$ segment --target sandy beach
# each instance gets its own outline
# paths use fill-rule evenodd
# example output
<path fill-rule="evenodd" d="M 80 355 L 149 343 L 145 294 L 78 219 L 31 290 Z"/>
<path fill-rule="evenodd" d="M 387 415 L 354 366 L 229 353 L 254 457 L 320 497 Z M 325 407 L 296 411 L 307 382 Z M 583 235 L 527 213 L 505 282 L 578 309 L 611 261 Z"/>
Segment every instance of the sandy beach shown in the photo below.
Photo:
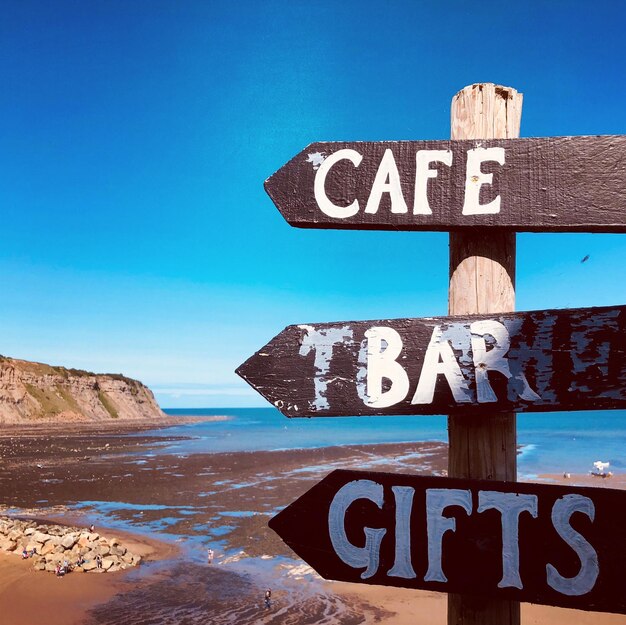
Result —
<path fill-rule="evenodd" d="M 109 575 L 77 574 L 61 578 L 49 574 L 33 571 L 31 560 L 22 560 L 19 556 L 0 552 L 0 607 L 3 617 L 2 622 L 13 625 L 31 625 L 42 622 L 43 614 L 48 625 L 81 625 L 89 609 L 95 605 L 108 601 L 127 586 L 126 572 Z M 173 545 L 153 539 L 118 531 L 114 535 L 124 539 L 125 543 L 148 562 L 161 560 L 173 557 L 177 550 Z"/>
<path fill-rule="evenodd" d="M 108 624 L 251 623 L 416 625 L 446 623 L 446 595 L 437 593 L 323 581 L 307 567 L 267 527 L 267 521 L 277 511 L 298 497 L 334 468 L 351 468 L 444 475 L 448 451 L 443 443 L 360 445 L 279 451 L 179 454 L 156 454 L 164 439 L 136 429 L 131 433 L 123 424 L 100 433 L 75 427 L 70 431 L 6 433 L 0 439 L 0 497 L 2 512 L 76 524 L 96 524 L 100 533 L 126 537 L 149 561 L 132 571 L 107 575 L 70 575 L 63 579 L 34 571 L 15 555 L 0 556 L 0 612 L 6 625 L 39 625 L 43 613 L 48 625 L 80 623 L 87 625 Z M 625 625 L 626 616 L 575 611 L 523 604 L 523 623 Z M 541 475 L 540 480 L 616 488 L 625 488 L 624 474 L 607 479 L 578 476 Z M 274 603 L 270 611 L 264 610 L 262 598 L 265 587 L 272 587 Z M 216 550 L 212 566 L 206 563 L 206 547 Z"/>

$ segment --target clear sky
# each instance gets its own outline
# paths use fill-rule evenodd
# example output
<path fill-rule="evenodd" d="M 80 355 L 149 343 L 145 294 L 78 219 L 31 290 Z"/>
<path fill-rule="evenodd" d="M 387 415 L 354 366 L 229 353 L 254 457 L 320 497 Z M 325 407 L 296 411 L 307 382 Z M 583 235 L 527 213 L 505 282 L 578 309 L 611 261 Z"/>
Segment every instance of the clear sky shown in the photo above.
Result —
<path fill-rule="evenodd" d="M 233 371 L 236 367 L 289 323 L 446 314 L 448 234 L 302 230 L 288 226 L 263 190 L 263 181 L 311 141 L 448 139 L 450 98 L 465 85 L 484 80 L 512 86 L 525 94 L 521 136 L 626 134 L 626 37 L 626 3 L 618 1 L 478 2 L 293 1 L 50 1 L 3 0 L 0 24 L 0 206 L 4 217 L 0 231 L 0 354 L 104 372 L 121 372 L 150 384 L 163 407 L 266 405 Z M 626 299 L 626 235 L 519 234 L 517 309 L 624 304 Z"/>

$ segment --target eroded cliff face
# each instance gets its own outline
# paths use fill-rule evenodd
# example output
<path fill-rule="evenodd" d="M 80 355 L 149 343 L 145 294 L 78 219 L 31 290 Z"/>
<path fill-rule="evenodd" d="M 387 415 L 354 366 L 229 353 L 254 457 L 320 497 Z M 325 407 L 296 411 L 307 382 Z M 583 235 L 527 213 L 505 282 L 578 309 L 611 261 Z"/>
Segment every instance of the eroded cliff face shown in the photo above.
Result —
<path fill-rule="evenodd" d="M 153 420 L 165 417 L 155 400 L 151 391 L 139 381 L 114 374 L 96 374 L 84 371 L 53 366 L 4 357 L 0 357 L 0 424 L 22 424 L 51 421 L 60 422 L 82 421 L 147 420 Z"/>

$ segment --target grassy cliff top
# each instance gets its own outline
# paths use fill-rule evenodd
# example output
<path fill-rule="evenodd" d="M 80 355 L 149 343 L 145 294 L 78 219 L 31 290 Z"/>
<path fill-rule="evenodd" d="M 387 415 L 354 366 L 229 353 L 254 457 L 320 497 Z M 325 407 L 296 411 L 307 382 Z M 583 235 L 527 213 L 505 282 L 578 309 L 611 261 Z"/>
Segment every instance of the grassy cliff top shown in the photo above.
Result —
<path fill-rule="evenodd" d="M 4 363 L 8 363 L 24 371 L 27 371 L 36 375 L 59 375 L 65 378 L 74 377 L 106 377 L 122 381 L 131 384 L 141 383 L 118 373 L 96 373 L 80 369 L 68 368 L 61 366 L 56 366 L 35 362 L 22 360 L 0 355 L 0 365 Z"/>

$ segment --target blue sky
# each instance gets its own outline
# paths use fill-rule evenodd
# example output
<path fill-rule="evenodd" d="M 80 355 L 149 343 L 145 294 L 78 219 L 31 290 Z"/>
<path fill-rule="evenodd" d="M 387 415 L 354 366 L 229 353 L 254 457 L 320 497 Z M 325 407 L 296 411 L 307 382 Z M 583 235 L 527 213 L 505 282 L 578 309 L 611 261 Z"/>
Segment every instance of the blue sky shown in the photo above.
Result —
<path fill-rule="evenodd" d="M 55 364 L 130 375 L 151 385 L 163 407 L 264 405 L 264 401 L 235 376 L 234 369 L 289 323 L 446 314 L 447 234 L 301 230 L 288 226 L 264 192 L 263 181 L 311 141 L 448 139 L 450 98 L 464 86 L 481 80 L 512 86 L 525 94 L 521 136 L 626 134 L 626 41 L 623 35 L 626 4 L 619 2 L 341 2 L 41 1 L 3 1 L 0 28 L 0 204 L 5 218 L 0 233 L 0 353 Z M 626 235 L 519 234 L 517 309 L 624 304 Z"/>

